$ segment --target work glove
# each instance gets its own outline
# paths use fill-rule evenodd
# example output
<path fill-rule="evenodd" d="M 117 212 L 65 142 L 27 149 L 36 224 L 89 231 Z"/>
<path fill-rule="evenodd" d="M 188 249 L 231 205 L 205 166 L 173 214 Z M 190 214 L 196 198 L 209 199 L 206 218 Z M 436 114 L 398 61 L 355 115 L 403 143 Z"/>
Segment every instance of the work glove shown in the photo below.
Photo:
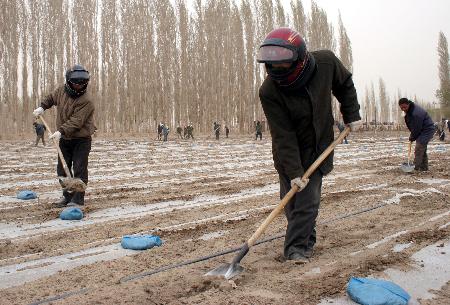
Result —
<path fill-rule="evenodd" d="M 308 178 L 304 178 L 298 177 L 291 180 L 291 187 L 294 187 L 292 186 L 297 185 L 298 187 L 298 192 L 302 191 L 307 185 L 309 181 L 309 179 Z"/>
<path fill-rule="evenodd" d="M 350 131 L 352 132 L 357 131 L 359 130 L 362 124 L 362 122 L 363 121 L 360 120 L 356 121 L 346 124 L 347 127 L 350 127 Z"/>
<path fill-rule="evenodd" d="M 50 141 L 52 139 L 54 139 L 55 141 L 59 141 L 61 137 L 61 132 L 59 131 L 57 131 L 55 132 L 49 136 Z"/>
<path fill-rule="evenodd" d="M 41 107 L 39 107 L 33 111 L 33 115 L 36 117 L 37 117 L 43 114 L 44 113 L 44 109 Z"/>

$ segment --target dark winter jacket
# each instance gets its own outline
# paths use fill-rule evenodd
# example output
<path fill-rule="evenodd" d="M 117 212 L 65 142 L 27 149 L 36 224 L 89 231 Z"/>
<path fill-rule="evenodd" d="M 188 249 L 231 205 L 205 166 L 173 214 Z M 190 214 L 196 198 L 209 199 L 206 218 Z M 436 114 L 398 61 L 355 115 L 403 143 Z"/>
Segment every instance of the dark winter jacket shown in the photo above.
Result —
<path fill-rule="evenodd" d="M 409 141 L 416 141 L 424 145 L 428 143 L 432 138 L 435 131 L 435 127 L 433 121 L 426 111 L 421 107 L 415 103 L 411 102 L 408 110 L 405 116 L 405 122 L 407 126 L 411 133 L 410 134 Z"/>
<path fill-rule="evenodd" d="M 340 103 L 340 107 L 344 123 L 350 123 L 361 119 L 359 112 L 360 107 L 357 100 L 356 91 L 350 73 L 332 51 L 322 50 L 310 53 L 315 57 L 316 65 L 316 71 L 304 88 L 294 92 L 281 89 L 267 76 L 259 91 L 260 100 L 267 119 L 272 137 L 272 149 L 275 166 L 278 172 L 287 174 L 290 179 L 303 176 L 304 172 L 314 161 L 334 140 L 334 119 L 332 113 L 331 92 Z M 326 158 L 319 168 L 324 175 L 328 174 L 333 168 L 333 154 Z M 305 119 L 311 122 L 305 125 Z M 305 138 L 305 133 L 311 135 Z"/>
<path fill-rule="evenodd" d="M 262 126 L 260 122 L 257 122 L 256 125 L 256 133 L 262 133 Z"/>
<path fill-rule="evenodd" d="M 64 139 L 85 138 L 89 138 L 94 133 L 96 129 L 94 122 L 94 112 L 95 108 L 89 93 L 86 93 L 76 99 L 69 96 L 65 89 L 64 85 L 58 88 L 52 93 L 45 97 L 45 98 L 41 103 L 41 108 L 48 109 L 53 106 L 57 106 L 57 111 L 56 126 L 58 131 L 60 131 Z"/>
<path fill-rule="evenodd" d="M 40 136 L 44 135 L 46 129 L 45 125 L 41 124 L 34 122 L 36 123 L 33 123 L 35 130 L 37 135 Z"/>

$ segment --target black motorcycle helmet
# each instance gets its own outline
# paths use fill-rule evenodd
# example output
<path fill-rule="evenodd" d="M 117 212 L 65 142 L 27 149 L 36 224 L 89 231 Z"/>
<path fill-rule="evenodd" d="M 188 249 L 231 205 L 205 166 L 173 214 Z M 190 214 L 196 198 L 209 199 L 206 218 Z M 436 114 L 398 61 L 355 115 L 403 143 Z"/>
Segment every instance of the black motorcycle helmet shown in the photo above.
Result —
<path fill-rule="evenodd" d="M 89 72 L 80 64 L 76 64 L 68 70 L 67 70 L 65 75 L 66 79 L 66 91 L 70 96 L 75 98 L 83 95 L 86 91 L 90 78 Z"/>
<path fill-rule="evenodd" d="M 273 30 L 268 34 L 259 48 L 258 52 L 257 61 L 265 64 L 267 73 L 278 85 L 283 87 L 298 86 L 303 86 L 308 81 L 315 69 L 315 59 L 307 50 L 306 43 L 298 32 L 292 29 L 286 27 L 282 27 Z M 289 64 L 289 67 L 274 67 L 278 64 Z"/>

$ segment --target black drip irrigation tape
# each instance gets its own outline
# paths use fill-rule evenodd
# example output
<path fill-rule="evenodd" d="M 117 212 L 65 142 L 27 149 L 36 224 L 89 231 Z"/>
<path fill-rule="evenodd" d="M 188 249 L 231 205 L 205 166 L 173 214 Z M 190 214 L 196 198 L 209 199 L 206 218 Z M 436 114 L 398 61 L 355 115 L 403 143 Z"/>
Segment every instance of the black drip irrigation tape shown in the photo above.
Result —
<path fill-rule="evenodd" d="M 160 268 L 133 275 L 122 278 L 120 281 L 122 283 L 138 279 L 168 270 L 184 266 L 203 261 L 213 258 L 221 256 L 241 250 L 242 247 L 237 247 L 220 252 L 210 255 L 202 257 L 197 258 L 187 261 L 172 265 L 167 265 Z M 255 243 L 255 246 L 264 243 L 286 236 L 284 233 L 275 236 L 264 239 Z"/>
<path fill-rule="evenodd" d="M 207 260 L 213 258 L 231 253 L 238 252 L 243 246 L 231 249 L 230 249 L 207 256 L 197 258 L 187 261 L 171 265 L 167 265 L 160 268 L 129 276 L 125 277 L 120 280 L 122 283 L 143 278 L 149 276 L 165 271 L 180 267 Z M 336 221 L 340 220 L 361 214 L 377 209 L 384 206 L 389 203 L 383 203 L 376 206 L 340 216 L 336 218 L 326 221 L 319 222 L 318 225 L 322 225 L 332 223 Z M 254 246 L 281 238 L 285 236 L 285 233 L 282 233 L 256 242 Z"/>
<path fill-rule="evenodd" d="M 243 247 L 238 247 L 226 250 L 210 255 L 201 257 L 171 265 L 167 265 L 159 268 L 121 278 L 120 283 L 125 283 L 131 281 L 136 280 L 159 273 L 169 270 L 192 264 L 239 251 Z M 58 300 L 65 299 L 71 296 L 84 294 L 91 291 L 95 290 L 94 288 L 88 289 L 89 288 L 84 288 L 79 290 L 74 291 L 55 296 L 42 300 L 31 303 L 30 305 L 38 305 L 47 303 Z M 319 222 L 318 225 L 328 224 L 344 219 L 369 212 L 385 206 L 391 204 L 387 202 L 368 208 L 364 209 L 351 213 L 345 214 L 330 220 Z M 276 235 L 256 242 L 254 246 L 275 240 L 284 237 L 286 233 L 281 233 Z"/>
<path fill-rule="evenodd" d="M 91 289 L 85 288 L 80 290 L 64 293 L 60 295 L 55 296 L 39 301 L 34 302 L 29 305 L 38 305 L 51 302 L 54 301 L 64 299 L 74 295 L 81 295 L 93 289 Z"/>

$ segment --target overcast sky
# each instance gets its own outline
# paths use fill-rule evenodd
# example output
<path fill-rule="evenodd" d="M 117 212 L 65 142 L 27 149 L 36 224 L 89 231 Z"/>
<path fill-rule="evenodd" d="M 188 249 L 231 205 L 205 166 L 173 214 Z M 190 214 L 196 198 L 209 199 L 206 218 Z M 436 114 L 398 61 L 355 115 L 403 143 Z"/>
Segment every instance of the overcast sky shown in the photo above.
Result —
<path fill-rule="evenodd" d="M 392 97 L 400 89 L 402 93 L 412 99 L 415 95 L 426 102 L 432 102 L 436 100 L 435 91 L 439 88 L 437 47 L 439 31 L 443 32 L 449 41 L 450 37 L 450 0 L 316 0 L 317 5 L 326 11 L 337 31 L 337 21 L 339 9 L 352 44 L 354 63 L 353 77 L 361 100 L 364 93 L 364 87 L 374 80 L 375 86 L 381 76 L 386 84 L 388 92 Z M 310 12 L 310 0 L 302 0 L 306 11 Z"/>

